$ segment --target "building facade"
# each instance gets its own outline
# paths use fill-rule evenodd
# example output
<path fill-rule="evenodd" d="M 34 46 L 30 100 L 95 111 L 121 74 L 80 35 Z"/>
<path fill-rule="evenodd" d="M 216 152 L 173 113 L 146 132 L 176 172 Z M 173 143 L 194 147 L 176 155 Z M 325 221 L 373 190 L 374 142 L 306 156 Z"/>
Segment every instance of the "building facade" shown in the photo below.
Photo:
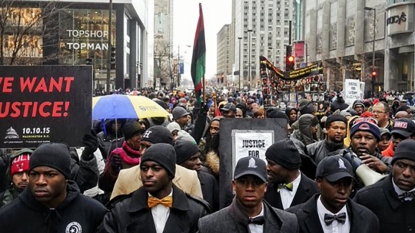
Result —
<path fill-rule="evenodd" d="M 414 21 L 413 17 L 415 1 L 393 0 L 369 0 L 363 1 L 359 0 L 349 1 L 344 0 L 332 1 L 326 1 L 308 0 L 305 5 L 305 41 L 307 49 L 307 58 L 309 62 L 322 61 L 325 69 L 329 89 L 339 91 L 343 89 L 344 79 L 359 79 L 365 83 L 365 93 L 368 97 L 371 92 L 390 91 L 412 91 L 414 87 Z M 372 72 L 377 73 L 373 79 Z"/>
<path fill-rule="evenodd" d="M 259 81 L 259 56 L 262 55 L 284 71 L 285 67 L 285 49 L 290 41 L 289 36 L 294 36 L 294 28 L 290 34 L 289 27 L 290 21 L 295 24 L 295 18 L 293 17 L 295 1 L 275 0 L 233 0 L 232 11 L 232 23 L 233 31 L 230 37 L 232 41 L 234 53 L 231 54 L 230 61 L 233 61 L 233 67 L 234 71 L 232 87 L 239 87 L 239 78 L 241 81 L 241 87 L 250 88 L 258 86 Z"/>
<path fill-rule="evenodd" d="M 230 53 L 230 25 L 229 24 L 225 25 L 224 25 L 217 35 L 217 76 L 216 74 L 217 81 L 219 85 L 228 86 L 228 81 L 229 81 L 227 77 L 232 73 L 232 65 L 231 65 L 229 57 Z"/>
<path fill-rule="evenodd" d="M 142 77 L 147 75 L 147 32 L 148 28 L 147 21 L 147 0 L 133 1 L 124 1 L 114 0 L 112 6 L 111 22 L 108 1 L 92 0 L 82 1 L 64 1 L 60 2 L 42 1 L 30 1 L 14 2 L 8 19 L 11 23 L 11 28 L 3 33 L 3 50 L 2 55 L 6 61 L 19 56 L 21 62 L 17 63 L 21 65 L 26 64 L 69 65 L 93 65 L 94 89 L 107 90 L 108 66 L 110 71 L 110 90 L 117 89 L 133 88 L 142 86 Z M 19 54 L 13 54 L 19 44 L 14 42 L 20 35 L 24 41 L 24 46 L 19 47 Z M 15 33 L 19 27 L 32 27 L 26 34 L 19 35 Z M 35 21 L 37 25 L 30 25 Z"/>

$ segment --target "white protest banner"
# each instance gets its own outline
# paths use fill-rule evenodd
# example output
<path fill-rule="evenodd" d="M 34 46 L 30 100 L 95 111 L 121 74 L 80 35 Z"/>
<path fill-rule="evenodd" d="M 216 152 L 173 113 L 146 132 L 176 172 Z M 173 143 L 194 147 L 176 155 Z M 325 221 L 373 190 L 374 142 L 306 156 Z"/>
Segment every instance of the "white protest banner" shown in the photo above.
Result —
<path fill-rule="evenodd" d="M 237 161 L 241 158 L 249 156 L 254 157 L 260 158 L 266 162 L 265 155 L 267 148 L 273 144 L 274 140 L 274 130 L 232 130 L 233 146 L 232 144 L 233 171 Z"/>
<path fill-rule="evenodd" d="M 357 100 L 361 99 L 360 81 L 356 79 L 345 79 L 344 89 L 343 93 L 345 102 L 350 105 L 353 104 L 354 101 Z"/>

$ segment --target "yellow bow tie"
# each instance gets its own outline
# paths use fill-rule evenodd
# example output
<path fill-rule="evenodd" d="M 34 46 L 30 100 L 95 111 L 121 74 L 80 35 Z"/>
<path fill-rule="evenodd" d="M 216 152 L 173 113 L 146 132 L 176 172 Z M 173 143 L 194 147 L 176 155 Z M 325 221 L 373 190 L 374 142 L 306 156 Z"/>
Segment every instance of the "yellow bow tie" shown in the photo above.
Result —
<path fill-rule="evenodd" d="M 290 191 L 293 191 L 293 183 L 288 183 L 290 184 L 280 184 L 278 185 L 278 189 L 284 189 L 284 188 Z"/>
<path fill-rule="evenodd" d="M 149 198 L 148 196 L 148 207 L 151 208 L 155 207 L 156 206 L 159 204 L 161 204 L 169 208 L 171 208 L 173 203 L 172 196 L 168 196 L 163 198 L 164 199 L 159 199 L 155 197 L 150 196 Z"/>

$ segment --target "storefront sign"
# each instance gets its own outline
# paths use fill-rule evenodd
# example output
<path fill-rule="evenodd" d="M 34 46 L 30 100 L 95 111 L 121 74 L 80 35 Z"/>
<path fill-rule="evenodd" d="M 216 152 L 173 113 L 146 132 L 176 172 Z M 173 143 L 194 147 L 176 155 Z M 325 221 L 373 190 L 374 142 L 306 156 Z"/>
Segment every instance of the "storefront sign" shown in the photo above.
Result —
<path fill-rule="evenodd" d="M 45 142 L 64 142 L 71 146 L 82 146 L 82 136 L 91 130 L 92 98 L 92 66 L 0 66 L 0 123 L 0 148 L 33 148 Z"/>
<path fill-rule="evenodd" d="M 101 43 L 102 40 L 107 40 L 108 36 L 108 31 L 94 30 L 65 30 L 67 31 L 70 38 L 76 38 L 81 41 L 77 42 L 66 42 L 66 47 L 71 50 L 75 49 L 76 50 L 82 49 L 91 50 L 108 50 L 108 43 Z M 82 41 L 83 37 L 89 39 L 82 42 Z"/>
<path fill-rule="evenodd" d="M 413 31 L 413 5 L 405 4 L 406 5 L 401 5 L 393 6 L 387 10 L 386 25 L 387 25 L 388 35 L 392 35 L 397 34 L 411 32 Z"/>

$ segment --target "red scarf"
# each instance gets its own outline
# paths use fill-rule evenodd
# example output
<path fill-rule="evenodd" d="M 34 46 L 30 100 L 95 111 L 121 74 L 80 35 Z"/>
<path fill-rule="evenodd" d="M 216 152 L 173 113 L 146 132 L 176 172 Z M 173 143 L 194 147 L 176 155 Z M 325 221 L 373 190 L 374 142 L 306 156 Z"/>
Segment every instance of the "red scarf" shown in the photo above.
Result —
<path fill-rule="evenodd" d="M 128 146 L 128 145 L 125 140 L 122 146 L 123 147 L 114 149 L 111 154 L 118 154 L 124 163 L 130 165 L 137 165 L 140 163 L 140 159 L 141 155 L 140 151 L 133 150 L 132 148 Z"/>

